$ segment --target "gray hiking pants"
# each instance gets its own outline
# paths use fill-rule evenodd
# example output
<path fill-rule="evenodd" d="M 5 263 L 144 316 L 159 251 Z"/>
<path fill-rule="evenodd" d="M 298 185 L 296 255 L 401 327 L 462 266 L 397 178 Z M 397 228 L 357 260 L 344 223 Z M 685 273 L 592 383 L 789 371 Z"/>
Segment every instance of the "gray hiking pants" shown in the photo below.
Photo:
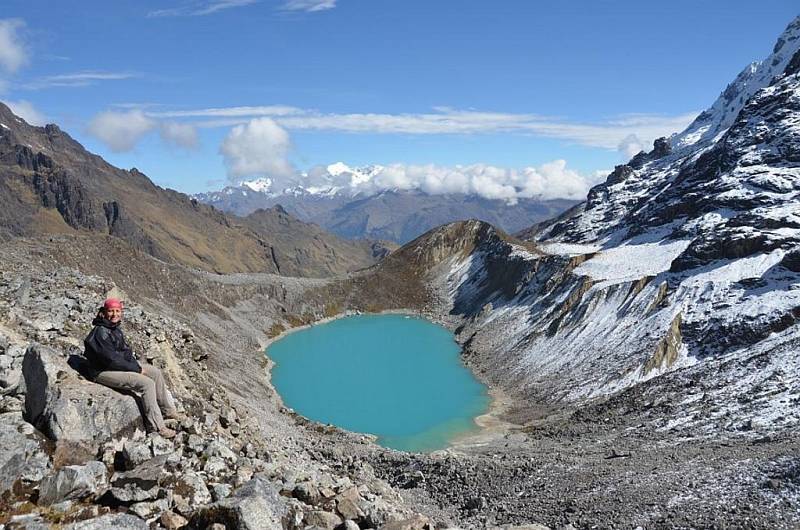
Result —
<path fill-rule="evenodd" d="M 171 395 L 167 389 L 161 371 L 154 366 L 142 364 L 142 373 L 122 371 L 103 371 L 96 377 L 95 382 L 114 389 L 131 391 L 141 395 L 144 414 L 148 429 L 159 431 L 166 427 L 160 408 L 167 414 L 174 413 L 175 405 Z"/>

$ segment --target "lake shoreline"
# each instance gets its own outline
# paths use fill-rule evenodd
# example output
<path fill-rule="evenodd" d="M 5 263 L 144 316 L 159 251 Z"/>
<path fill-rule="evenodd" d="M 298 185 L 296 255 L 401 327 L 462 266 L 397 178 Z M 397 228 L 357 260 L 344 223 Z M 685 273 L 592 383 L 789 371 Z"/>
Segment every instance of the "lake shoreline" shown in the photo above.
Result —
<path fill-rule="evenodd" d="M 476 428 L 459 434 L 450 439 L 445 448 L 429 451 L 419 451 L 428 454 L 439 451 L 462 451 L 487 445 L 520 427 L 503 419 L 513 404 L 513 400 L 500 389 L 492 387 L 484 381 L 462 360 L 462 364 L 467 368 L 473 377 L 486 387 L 489 400 L 486 410 L 471 419 Z M 438 318 L 433 314 L 403 309 L 394 309 L 377 312 L 362 312 L 350 311 L 317 320 L 311 323 L 286 329 L 277 335 L 266 340 L 261 346 L 261 353 L 268 362 L 267 376 L 280 404 L 290 410 L 295 410 L 286 405 L 271 381 L 272 370 L 275 364 L 266 352 L 267 348 L 274 343 L 294 333 L 349 317 L 362 316 L 400 315 L 419 318 L 443 327 L 452 334 L 453 330 L 446 319 Z M 380 437 L 374 434 L 351 431 L 335 426 L 344 431 L 372 438 L 377 445 Z M 459 357 L 463 352 L 463 347 L 459 344 Z M 324 423 L 306 418 L 317 423 Z M 453 335 L 453 341 L 458 342 Z"/>

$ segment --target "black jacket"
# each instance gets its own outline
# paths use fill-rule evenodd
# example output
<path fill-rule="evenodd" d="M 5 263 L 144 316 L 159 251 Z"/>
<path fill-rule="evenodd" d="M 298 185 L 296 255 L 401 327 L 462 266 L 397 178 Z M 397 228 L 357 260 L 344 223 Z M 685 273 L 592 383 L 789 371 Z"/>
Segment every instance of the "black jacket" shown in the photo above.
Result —
<path fill-rule="evenodd" d="M 91 323 L 95 326 L 84 341 L 85 349 L 85 356 L 89 363 L 90 369 L 90 374 L 93 379 L 102 371 L 123 371 L 141 373 L 141 367 L 134 357 L 131 349 L 125 340 L 123 333 L 118 324 L 114 324 L 104 318 L 98 316 Z"/>

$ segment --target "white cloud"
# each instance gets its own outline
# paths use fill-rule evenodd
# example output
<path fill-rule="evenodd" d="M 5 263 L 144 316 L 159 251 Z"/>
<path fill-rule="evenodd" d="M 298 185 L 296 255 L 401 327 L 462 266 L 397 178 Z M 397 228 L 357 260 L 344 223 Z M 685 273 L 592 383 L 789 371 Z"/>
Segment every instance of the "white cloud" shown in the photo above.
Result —
<path fill-rule="evenodd" d="M 529 113 L 506 113 L 463 110 L 440 107 L 429 113 L 388 114 L 382 113 L 352 113 L 348 114 L 322 113 L 314 110 L 280 105 L 220 108 L 175 111 L 165 111 L 149 114 L 154 117 L 192 118 L 217 118 L 195 122 L 198 127 L 225 127 L 245 123 L 256 117 L 271 117 L 281 126 L 290 130 L 310 130 L 384 134 L 465 134 L 515 133 L 562 139 L 582 145 L 620 151 L 625 154 L 634 148 L 631 138 L 635 138 L 639 145 L 649 147 L 655 139 L 683 130 L 697 116 L 695 112 L 673 116 L 651 115 L 628 115 L 595 123 L 580 123 Z"/>
<path fill-rule="evenodd" d="M 21 19 L 0 19 L 0 67 L 8 73 L 15 73 L 28 59 L 28 55 L 19 32 L 25 25 Z"/>
<path fill-rule="evenodd" d="M 294 169 L 288 161 L 287 156 L 291 143 L 288 133 L 270 118 L 263 117 L 254 119 L 245 124 L 234 127 L 224 140 L 220 148 L 220 152 L 223 156 L 229 177 L 234 178 L 261 176 L 270 176 L 277 179 L 290 179 L 295 173 Z"/>
<path fill-rule="evenodd" d="M 161 122 L 159 130 L 161 137 L 166 143 L 186 149 L 196 149 L 199 145 L 199 139 L 197 130 L 193 125 L 177 122 Z"/>
<path fill-rule="evenodd" d="M 140 110 L 132 110 L 125 112 L 106 111 L 98 114 L 91 120 L 88 126 L 88 132 L 108 146 L 113 152 L 121 152 L 133 149 L 138 141 L 157 126 L 157 122 L 147 116 Z"/>
<path fill-rule="evenodd" d="M 280 105 L 273 105 L 269 106 L 248 106 L 221 108 L 212 108 L 181 111 L 171 111 L 151 112 L 147 114 L 152 117 L 163 118 L 187 118 L 204 117 L 227 118 L 245 118 L 249 121 L 250 118 L 264 116 L 269 117 L 295 115 L 296 114 L 304 114 L 308 111 L 295 107 Z"/>
<path fill-rule="evenodd" d="M 153 18 L 180 16 L 203 16 L 213 14 L 228 9 L 250 5 L 258 2 L 260 0 L 213 0 L 209 1 L 197 1 L 181 7 L 156 10 L 148 12 L 147 16 Z"/>
<path fill-rule="evenodd" d="M 20 100 L 16 101 L 5 101 L 6 105 L 10 108 L 13 113 L 25 120 L 29 124 L 37 126 L 44 126 L 47 122 L 47 117 L 39 111 L 29 102 L 25 100 Z"/>
<path fill-rule="evenodd" d="M 288 0 L 283 4 L 283 9 L 289 11 L 295 11 L 316 12 L 335 8 L 337 0 Z"/>
<path fill-rule="evenodd" d="M 26 84 L 22 87 L 29 89 L 39 89 L 55 87 L 82 87 L 92 85 L 99 81 L 117 80 L 121 80 L 139 77 L 138 74 L 127 72 L 107 72 L 86 71 L 80 72 L 43 77 Z"/>
<path fill-rule="evenodd" d="M 382 168 L 368 180 L 354 178 L 353 173 L 345 173 L 335 176 L 329 175 L 322 166 L 311 169 L 302 183 L 306 186 L 320 186 L 333 185 L 343 187 L 353 194 L 361 192 L 369 194 L 391 189 L 410 190 L 420 190 L 430 194 L 446 194 L 455 193 L 476 195 L 489 199 L 500 199 L 513 203 L 522 198 L 554 199 L 563 198 L 578 200 L 584 199 L 590 187 L 606 178 L 607 172 L 598 172 L 588 177 L 568 168 L 565 160 L 555 160 L 536 167 L 532 166 L 519 169 L 498 167 L 485 164 L 461 165 L 453 166 L 393 164 Z M 283 180 L 276 183 L 279 190 L 292 182 Z"/>
<path fill-rule="evenodd" d="M 617 149 L 622 154 L 624 158 L 629 159 L 643 150 L 645 150 L 645 145 L 636 134 L 630 134 L 622 139 L 619 144 Z"/>

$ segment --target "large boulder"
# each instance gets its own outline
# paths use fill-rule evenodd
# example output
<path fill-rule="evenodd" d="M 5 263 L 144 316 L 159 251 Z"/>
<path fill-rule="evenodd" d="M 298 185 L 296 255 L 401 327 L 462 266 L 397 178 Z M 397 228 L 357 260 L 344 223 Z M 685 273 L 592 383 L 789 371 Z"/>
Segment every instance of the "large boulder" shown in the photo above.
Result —
<path fill-rule="evenodd" d="M 223 523 L 228 530 L 245 530 L 278 529 L 283 528 L 282 519 L 289 512 L 285 501 L 268 479 L 262 476 L 257 476 L 235 491 L 230 497 L 201 509 L 196 512 L 191 522 L 193 526 L 200 528 L 206 528 L 215 523 Z"/>
<path fill-rule="evenodd" d="M 144 428 L 139 408 L 134 398 L 98 384 L 83 379 L 58 352 L 48 347 L 33 343 L 28 348 L 23 359 L 23 375 L 27 391 L 25 401 L 25 418 L 53 441 L 79 442 L 94 446 L 98 446 L 107 439 L 131 433 L 135 428 Z"/>
<path fill-rule="evenodd" d="M 98 461 L 92 461 L 83 466 L 73 465 L 63 467 L 56 472 L 44 478 L 39 487 L 39 505 L 48 505 L 67 500 L 75 500 L 102 494 L 107 483 L 107 471 L 105 465 Z"/>
<path fill-rule="evenodd" d="M 17 480 L 21 486 L 31 485 L 41 480 L 51 466 L 47 452 L 47 441 L 41 434 L 37 433 L 31 425 L 24 421 L 19 412 L 15 413 L 0 414 L 0 495 L 12 488 Z"/>

